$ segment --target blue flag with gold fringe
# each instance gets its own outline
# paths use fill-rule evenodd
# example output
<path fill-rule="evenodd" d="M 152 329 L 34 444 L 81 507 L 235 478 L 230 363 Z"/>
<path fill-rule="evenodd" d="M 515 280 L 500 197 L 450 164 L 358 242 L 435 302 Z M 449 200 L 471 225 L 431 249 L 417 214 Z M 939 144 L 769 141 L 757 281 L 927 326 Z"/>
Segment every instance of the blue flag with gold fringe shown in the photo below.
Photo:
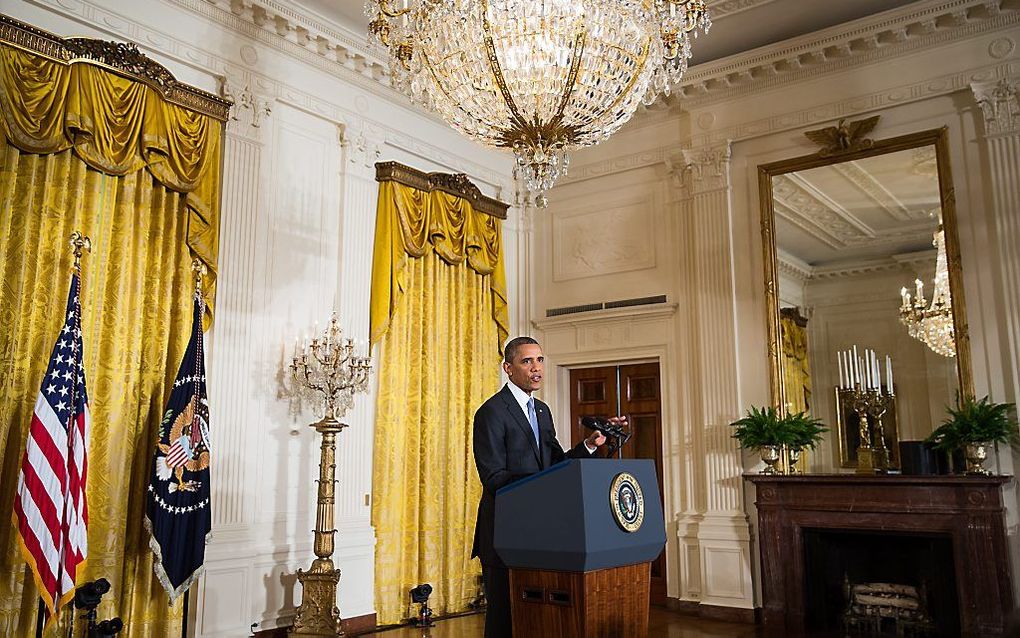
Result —
<path fill-rule="evenodd" d="M 206 541 L 211 529 L 210 488 L 210 453 L 209 420 L 203 347 L 202 318 L 205 304 L 199 291 L 195 295 L 191 337 L 173 385 L 160 427 L 148 491 L 145 526 L 150 535 L 150 547 L 155 555 L 154 570 L 159 581 L 168 594 L 170 605 L 202 574 Z"/>

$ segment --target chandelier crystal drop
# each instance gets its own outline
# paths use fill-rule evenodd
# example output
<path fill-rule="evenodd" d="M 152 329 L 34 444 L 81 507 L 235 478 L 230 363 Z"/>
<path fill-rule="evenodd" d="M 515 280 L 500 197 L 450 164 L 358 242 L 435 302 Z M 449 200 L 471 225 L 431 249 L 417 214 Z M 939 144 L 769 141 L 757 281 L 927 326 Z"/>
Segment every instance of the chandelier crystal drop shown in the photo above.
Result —
<path fill-rule="evenodd" d="M 569 151 L 602 142 L 628 121 L 643 100 L 647 105 L 679 83 L 691 54 L 691 39 L 712 26 L 703 0 L 366 0 L 366 14 L 370 17 L 369 32 L 389 50 L 392 83 L 414 101 L 434 111 L 460 132 L 486 145 L 509 149 L 516 155 L 516 171 L 539 205 L 544 205 L 546 191 L 567 171 Z"/>
<path fill-rule="evenodd" d="M 955 357 L 956 349 L 951 297 L 945 245 L 945 233 L 941 223 L 934 235 L 933 244 L 936 248 L 936 269 L 933 281 L 933 294 L 930 307 L 924 297 L 923 282 L 919 279 L 915 279 L 915 297 L 911 300 L 911 295 L 905 287 L 901 289 L 900 321 L 907 327 L 909 335 L 924 343 L 934 352 L 945 357 Z"/>

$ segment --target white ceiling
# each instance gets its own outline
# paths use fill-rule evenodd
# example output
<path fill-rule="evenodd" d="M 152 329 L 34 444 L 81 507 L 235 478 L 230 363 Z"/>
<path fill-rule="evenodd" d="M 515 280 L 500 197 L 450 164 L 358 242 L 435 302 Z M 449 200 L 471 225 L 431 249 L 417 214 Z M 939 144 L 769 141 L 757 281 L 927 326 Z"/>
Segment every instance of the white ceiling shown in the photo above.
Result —
<path fill-rule="evenodd" d="M 698 38 L 694 45 L 693 65 L 714 60 L 868 16 L 911 3 L 914 0 L 709 0 L 708 5 L 714 22 L 709 34 Z M 366 34 L 369 18 L 364 14 L 364 0 L 290 0 L 300 9 L 316 14 L 324 20 L 338 24 L 358 34 Z"/>

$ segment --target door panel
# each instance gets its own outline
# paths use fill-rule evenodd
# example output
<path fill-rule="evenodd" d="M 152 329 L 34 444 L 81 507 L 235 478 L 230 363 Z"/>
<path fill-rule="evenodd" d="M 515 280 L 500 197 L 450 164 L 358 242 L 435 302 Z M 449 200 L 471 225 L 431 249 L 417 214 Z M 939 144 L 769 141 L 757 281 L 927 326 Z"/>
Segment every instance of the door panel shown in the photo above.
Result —
<path fill-rule="evenodd" d="M 616 414 L 618 402 L 617 366 L 577 369 L 570 371 L 571 396 L 571 425 L 572 445 L 575 445 L 588 436 L 591 432 L 580 425 L 580 417 L 591 416 L 607 418 Z"/>

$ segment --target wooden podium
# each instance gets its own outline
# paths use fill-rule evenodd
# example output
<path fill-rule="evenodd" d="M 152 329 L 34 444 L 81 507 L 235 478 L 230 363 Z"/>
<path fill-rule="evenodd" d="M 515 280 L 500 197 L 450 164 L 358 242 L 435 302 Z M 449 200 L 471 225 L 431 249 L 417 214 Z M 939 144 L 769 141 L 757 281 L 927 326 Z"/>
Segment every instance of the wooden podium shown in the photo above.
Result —
<path fill-rule="evenodd" d="M 653 460 L 582 459 L 570 460 L 501 489 L 496 496 L 495 549 L 509 568 L 514 638 L 645 637 L 648 631 L 650 562 L 659 556 L 665 543 L 665 530 Z"/>

